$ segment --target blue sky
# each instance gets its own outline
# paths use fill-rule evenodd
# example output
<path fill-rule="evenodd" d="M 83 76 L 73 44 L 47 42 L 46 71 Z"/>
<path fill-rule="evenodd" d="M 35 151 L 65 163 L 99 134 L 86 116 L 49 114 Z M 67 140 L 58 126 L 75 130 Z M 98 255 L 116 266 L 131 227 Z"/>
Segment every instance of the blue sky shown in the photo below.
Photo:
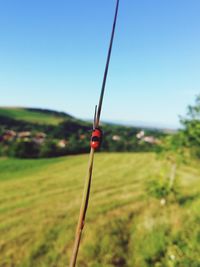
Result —
<path fill-rule="evenodd" d="M 8 0 L 0 2 L 0 106 L 20 106 L 49 108 L 67 112 L 81 118 L 89 118 L 93 116 L 94 107 L 98 102 L 115 6 L 115 0 L 75 0 L 71 1 L 67 0 Z M 102 113 L 102 120 L 117 121 L 139 121 L 155 125 L 178 126 L 178 114 L 185 114 L 187 105 L 192 103 L 195 97 L 200 91 L 200 18 L 199 14 L 200 6 L 200 0 L 169 0 L 165 1 L 155 0 L 121 0 L 117 27 Z"/>

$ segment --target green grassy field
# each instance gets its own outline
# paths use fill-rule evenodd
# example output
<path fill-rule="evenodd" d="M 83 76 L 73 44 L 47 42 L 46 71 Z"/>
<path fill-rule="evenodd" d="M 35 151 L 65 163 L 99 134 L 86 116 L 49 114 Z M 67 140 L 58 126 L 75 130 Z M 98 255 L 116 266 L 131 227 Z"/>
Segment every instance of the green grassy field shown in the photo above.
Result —
<path fill-rule="evenodd" d="M 87 220 L 80 249 L 77 266 L 82 267 L 144 267 L 148 266 L 165 267 L 195 267 L 200 266 L 200 194 L 200 182 L 199 178 L 200 168 L 195 163 L 183 166 L 178 170 L 179 184 L 179 196 L 167 199 L 166 205 L 161 206 L 160 200 L 149 194 L 148 186 L 150 181 L 156 180 L 160 175 L 167 176 L 170 170 L 169 165 L 157 159 L 155 155 L 150 153 L 140 153 L 136 154 L 130 153 L 101 153 L 95 155 L 94 171 L 90 201 L 87 216 Z M 0 159 L 0 267 L 59 267 L 68 266 L 73 244 L 75 231 L 88 159 L 88 155 L 82 155 L 45 160 L 36 160 Z"/>
<path fill-rule="evenodd" d="M 57 125 L 65 119 L 59 116 L 42 112 L 30 110 L 23 108 L 2 108 L 1 106 L 0 111 L 0 115 L 12 118 L 13 119 L 15 119 L 29 122 L 33 123 L 44 124 L 53 125 Z"/>

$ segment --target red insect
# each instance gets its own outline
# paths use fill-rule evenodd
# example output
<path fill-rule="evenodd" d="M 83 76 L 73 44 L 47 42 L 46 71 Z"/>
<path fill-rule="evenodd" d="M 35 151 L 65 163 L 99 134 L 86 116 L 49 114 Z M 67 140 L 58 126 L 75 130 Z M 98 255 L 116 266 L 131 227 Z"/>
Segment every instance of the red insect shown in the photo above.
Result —
<path fill-rule="evenodd" d="M 97 149 L 100 148 L 102 140 L 102 130 L 99 128 L 95 128 L 92 133 L 90 144 L 90 145 L 93 149 Z"/>

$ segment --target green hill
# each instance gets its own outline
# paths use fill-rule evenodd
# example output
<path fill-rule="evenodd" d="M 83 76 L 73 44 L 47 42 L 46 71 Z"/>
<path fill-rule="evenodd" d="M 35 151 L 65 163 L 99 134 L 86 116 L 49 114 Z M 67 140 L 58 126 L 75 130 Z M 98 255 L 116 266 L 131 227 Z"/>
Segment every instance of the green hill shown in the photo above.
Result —
<path fill-rule="evenodd" d="M 65 119 L 73 118 L 71 116 L 67 114 L 62 112 L 58 112 L 50 110 L 45 109 L 19 108 L 11 107 L 5 108 L 1 107 L 0 110 L 0 116 L 4 116 L 10 118 L 22 121 L 24 121 L 32 123 L 44 124 L 53 125 L 57 125 Z"/>
<path fill-rule="evenodd" d="M 180 181 L 178 188 L 179 194 L 175 197 L 171 196 L 166 199 L 166 204 L 162 206 L 160 200 L 149 193 L 149 187 L 152 181 L 158 180 L 160 176 L 168 177 L 170 168 L 165 162 L 158 161 L 155 155 L 150 153 L 97 153 L 95 157 L 94 173 L 89 208 L 77 266 L 84 267 L 146 267 L 155 266 L 170 267 L 175 266 L 186 267 L 195 267 L 200 266 L 200 231 L 199 227 L 200 217 L 199 213 L 200 201 L 200 195 L 199 166 L 193 163 L 178 170 L 178 177 Z M 0 186 L 1 190 L 0 201 L 0 267 L 6 267 L 59 267 L 68 266 L 73 244 L 75 231 L 80 205 L 84 180 L 83 180 L 87 167 L 88 155 L 82 155 L 45 160 L 23 160 L 0 158 Z"/>

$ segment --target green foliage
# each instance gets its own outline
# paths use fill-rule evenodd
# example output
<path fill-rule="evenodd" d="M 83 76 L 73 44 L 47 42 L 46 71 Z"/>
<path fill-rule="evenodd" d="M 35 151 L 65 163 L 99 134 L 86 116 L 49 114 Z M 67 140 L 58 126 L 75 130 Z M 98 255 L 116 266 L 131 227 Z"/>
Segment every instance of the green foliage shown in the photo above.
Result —
<path fill-rule="evenodd" d="M 68 144 L 67 148 L 68 150 L 68 154 L 76 154 L 85 153 L 89 152 L 89 148 L 90 150 L 88 139 L 85 139 L 81 141 L 78 137 L 73 135 L 74 136 L 71 136 L 68 140 Z"/>
<path fill-rule="evenodd" d="M 181 122 L 184 128 L 182 131 L 183 137 L 184 135 L 184 140 L 185 146 L 186 146 L 190 149 L 191 153 L 191 155 L 196 157 L 199 158 L 200 156 L 200 95 L 196 97 L 195 103 L 193 106 L 191 105 L 188 106 L 188 110 L 186 116 L 187 117 L 181 117 Z"/>
<path fill-rule="evenodd" d="M 16 142 L 12 145 L 10 150 L 9 151 L 9 155 L 14 157 L 23 158 L 37 158 L 39 155 L 39 147 L 35 142 L 31 141 L 18 141 L 20 142 Z"/>
<path fill-rule="evenodd" d="M 166 199 L 167 198 L 174 198 L 177 200 L 180 194 L 180 182 L 177 176 L 177 170 L 182 164 L 186 163 L 186 159 L 187 159 L 183 142 L 183 136 L 182 132 L 178 132 L 174 134 L 167 136 L 162 139 L 157 151 L 158 158 L 160 158 L 165 161 L 167 167 L 169 166 L 168 170 L 164 173 L 157 175 L 157 179 L 154 179 L 148 183 L 147 189 L 150 195 L 160 199 L 162 198 Z"/>
<path fill-rule="evenodd" d="M 49 158 L 58 156 L 60 155 L 59 150 L 57 144 L 57 142 L 52 140 L 47 140 L 49 141 L 43 142 L 45 143 L 41 145 L 39 155 L 41 157 Z"/>
<path fill-rule="evenodd" d="M 170 183 L 170 181 L 169 177 L 164 177 L 162 174 L 160 177 L 159 175 L 156 179 L 150 180 L 152 181 L 147 182 L 147 186 L 146 188 L 149 195 L 155 197 L 155 198 L 160 199 L 164 198 L 165 200 L 167 199 L 171 201 L 175 201 L 173 200 L 179 201 L 182 197 L 181 192 L 180 181 L 176 175 L 174 182 L 173 180 L 173 184 Z"/>
<path fill-rule="evenodd" d="M 180 131 L 179 131 L 176 133 L 171 135 L 165 136 L 165 137 L 161 139 L 161 142 L 156 151 L 160 157 L 167 160 L 172 163 L 176 163 L 178 165 L 182 164 L 180 163 L 185 163 L 187 159 L 187 155 L 186 150 L 184 144 L 184 134 Z"/>
<path fill-rule="evenodd" d="M 150 195 L 159 199 L 164 198 L 166 198 L 172 191 L 169 185 L 169 181 L 167 179 L 163 179 L 163 176 L 161 176 L 156 179 L 148 182 L 147 185 L 147 191 Z"/>

